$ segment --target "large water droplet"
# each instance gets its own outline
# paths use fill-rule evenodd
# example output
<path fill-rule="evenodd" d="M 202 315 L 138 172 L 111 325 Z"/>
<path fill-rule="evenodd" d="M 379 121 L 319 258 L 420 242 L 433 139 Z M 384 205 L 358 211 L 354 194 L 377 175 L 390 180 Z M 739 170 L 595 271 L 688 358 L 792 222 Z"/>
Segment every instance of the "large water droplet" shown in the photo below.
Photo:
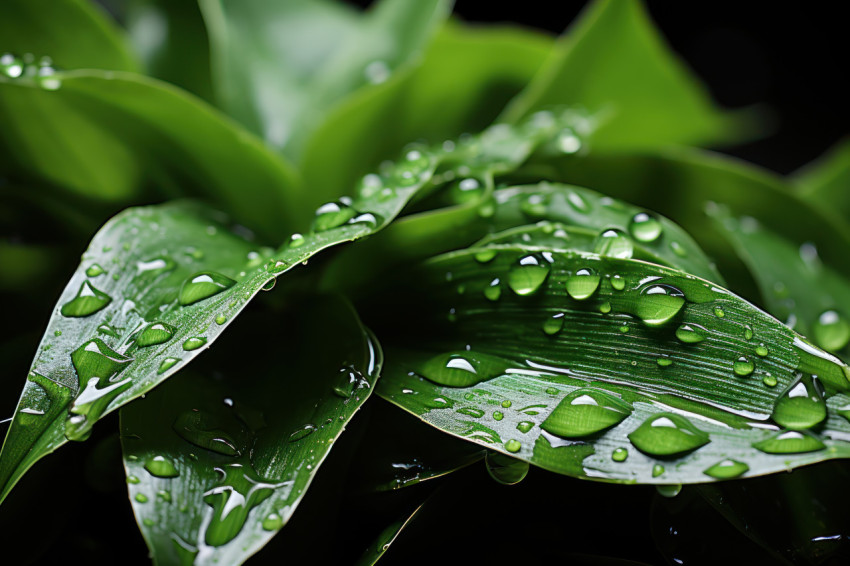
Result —
<path fill-rule="evenodd" d="M 648 214 L 643 212 L 635 215 L 630 222 L 629 229 L 633 237 L 639 241 L 649 243 L 658 239 L 662 232 L 662 226 L 659 220 Z"/>
<path fill-rule="evenodd" d="M 508 365 L 503 359 L 494 356 L 466 351 L 445 353 L 432 357 L 418 368 L 418 373 L 435 383 L 452 387 L 467 387 L 495 377 L 504 372 Z"/>
<path fill-rule="evenodd" d="M 84 388 L 90 379 L 97 377 L 101 378 L 101 383 L 105 384 L 108 381 L 112 381 L 114 377 L 124 369 L 133 359 L 125 356 L 113 350 L 100 339 L 96 338 L 85 343 L 71 354 L 72 362 L 79 378 L 80 387 Z"/>
<path fill-rule="evenodd" d="M 589 389 L 579 389 L 567 395 L 541 425 L 544 430 L 561 437 L 568 438 L 580 438 L 603 431 L 618 424 L 631 414 L 632 408 L 628 403 L 617 397 L 605 392 Z"/>
<path fill-rule="evenodd" d="M 358 211 L 353 208 L 346 202 L 341 200 L 337 202 L 330 202 L 323 205 L 316 210 L 316 216 L 313 222 L 312 230 L 316 232 L 320 232 L 335 228 L 344 224 L 357 215 Z"/>
<path fill-rule="evenodd" d="M 135 343 L 140 347 L 146 347 L 161 344 L 171 339 L 177 328 L 161 322 L 156 322 L 150 324 L 143 329 L 135 339 Z"/>
<path fill-rule="evenodd" d="M 812 332 L 814 340 L 819 346 L 828 351 L 837 352 L 846 346 L 850 340 L 850 322 L 844 317 L 834 310 L 829 310 L 822 313 L 812 327 Z"/>
<path fill-rule="evenodd" d="M 664 497 L 671 498 L 675 497 L 681 492 L 682 488 L 682 484 L 663 484 L 656 486 L 656 490 L 660 495 Z"/>
<path fill-rule="evenodd" d="M 755 366 L 753 362 L 744 356 L 741 356 L 733 362 L 733 371 L 737 376 L 745 377 L 753 373 Z"/>
<path fill-rule="evenodd" d="M 86 317 L 99 311 L 108 305 L 112 300 L 110 296 L 97 289 L 88 281 L 84 281 L 75 297 L 61 307 L 60 311 L 63 316 L 70 317 Z"/>
<path fill-rule="evenodd" d="M 798 430 L 811 428 L 821 423 L 826 418 L 827 410 L 820 385 L 811 375 L 803 375 L 792 384 L 777 401 L 772 416 L 773 420 L 783 427 L 789 429 Z"/>
<path fill-rule="evenodd" d="M 66 421 L 65 434 L 66 438 L 73 441 L 85 440 L 90 435 L 93 425 L 105 412 L 109 404 L 121 393 L 127 390 L 133 382 L 129 377 L 113 383 L 99 377 L 95 376 L 87 380 L 85 387 L 78 395 L 69 409 L 69 416 Z"/>
<path fill-rule="evenodd" d="M 202 347 L 207 343 L 207 338 L 203 337 L 191 337 L 183 342 L 182 346 L 183 350 L 188 351 L 195 350 Z"/>
<path fill-rule="evenodd" d="M 698 343 L 704 340 L 707 333 L 706 329 L 698 325 L 692 324 L 682 324 L 676 331 L 676 337 L 684 343 L 691 344 Z"/>
<path fill-rule="evenodd" d="M 704 473 L 709 476 L 718 479 L 730 479 L 739 477 L 748 471 L 750 467 L 746 464 L 732 459 L 725 459 L 704 470 Z"/>
<path fill-rule="evenodd" d="M 229 278 L 218 273 L 208 271 L 199 273 L 186 280 L 180 289 L 178 299 L 180 304 L 185 306 L 190 305 L 213 296 L 233 286 L 236 282 Z"/>
<path fill-rule="evenodd" d="M 812 452 L 824 449 L 826 447 L 822 441 L 809 432 L 805 431 L 783 431 L 761 441 L 753 443 L 753 447 L 763 452 L 770 454 L 788 454 Z"/>
<path fill-rule="evenodd" d="M 566 288 L 567 292 L 573 299 L 580 300 L 585 300 L 591 297 L 595 293 L 599 286 L 600 280 L 600 276 L 590 269 L 584 268 L 577 271 L 566 279 Z"/>
<path fill-rule="evenodd" d="M 508 278 L 508 286 L 518 295 L 523 296 L 530 295 L 538 291 L 546 279 L 550 272 L 550 266 L 546 259 L 539 255 L 533 254 L 521 258 L 518 263 L 511 268 Z"/>
<path fill-rule="evenodd" d="M 524 479 L 528 473 L 529 469 L 529 465 L 527 462 L 511 457 L 499 452 L 492 451 L 488 451 L 485 456 L 485 462 L 489 475 L 500 484 L 507 485 L 513 485 L 518 483 Z"/>
<path fill-rule="evenodd" d="M 207 526 L 204 539 L 207 544 L 214 546 L 221 546 L 234 539 L 242 529 L 250 512 L 255 506 L 269 497 L 275 489 L 281 485 L 272 483 L 259 478 L 254 472 L 239 464 L 232 464 L 222 470 L 224 477 L 219 484 L 204 493 L 204 501 L 213 507 L 213 514 Z"/>
<path fill-rule="evenodd" d="M 651 285 L 642 291 L 635 307 L 635 313 L 647 326 L 655 327 L 664 325 L 679 313 L 685 303 L 684 293 L 675 287 L 667 285 Z"/>
<path fill-rule="evenodd" d="M 631 239 L 621 231 L 616 229 L 603 230 L 596 239 L 594 245 L 594 252 L 600 255 L 617 258 L 628 259 L 632 258 L 633 254 L 633 244 Z"/>
<path fill-rule="evenodd" d="M 709 442 L 709 435 L 695 427 L 692 423 L 682 416 L 671 413 L 662 413 L 649 418 L 637 429 L 628 435 L 629 440 L 641 451 L 649 455 L 663 457 L 678 455 L 693 451 Z"/>
<path fill-rule="evenodd" d="M 151 475 L 161 478 L 173 478 L 179 476 L 179 472 L 174 464 L 168 459 L 161 455 L 157 455 L 147 460 L 144 467 Z"/>
<path fill-rule="evenodd" d="M 206 412 L 198 410 L 191 410 L 183 413 L 178 416 L 172 426 L 173 430 L 184 439 L 195 445 L 226 456 L 240 456 L 241 450 L 239 444 L 233 436 L 223 429 L 220 420 Z"/>
<path fill-rule="evenodd" d="M 628 457 L 628 451 L 626 448 L 618 447 L 612 452 L 611 457 L 613 461 L 620 463 L 626 461 Z"/>

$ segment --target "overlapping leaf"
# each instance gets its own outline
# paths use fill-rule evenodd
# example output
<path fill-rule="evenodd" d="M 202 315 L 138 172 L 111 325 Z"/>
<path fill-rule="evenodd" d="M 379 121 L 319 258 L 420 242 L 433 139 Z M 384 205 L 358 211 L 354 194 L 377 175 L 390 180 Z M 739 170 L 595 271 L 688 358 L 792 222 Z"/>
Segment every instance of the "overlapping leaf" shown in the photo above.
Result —
<path fill-rule="evenodd" d="M 285 525 L 303 497 L 316 472 L 346 425 L 371 393 L 381 366 L 381 352 L 348 305 L 340 300 L 323 299 L 277 320 L 271 313 L 256 319 L 237 341 L 243 356 L 224 351 L 206 366 L 220 377 L 213 379 L 192 372 L 175 379 L 137 403 L 121 409 L 122 443 L 130 493 L 135 513 L 156 564 L 183 564 L 242 563 Z"/>
<path fill-rule="evenodd" d="M 278 276 L 326 248 L 372 234 L 390 223 L 416 194 L 433 186 L 435 169 L 472 163 L 493 164 L 488 170 L 509 171 L 520 165 L 536 146 L 549 140 L 562 126 L 556 122 L 542 127 L 531 122 L 519 128 L 497 127 L 457 147 L 410 149 L 397 164 L 387 164 L 382 173 L 367 176 L 356 199 L 345 198 L 319 208 L 310 233 L 294 235 L 276 251 L 244 240 L 238 227 L 234 233 L 221 216 L 195 204 L 180 203 L 128 210 L 106 224 L 94 238 L 79 267 L 62 294 L 42 341 L 0 457 L 0 483 L 3 496 L 33 463 L 71 438 L 82 439 L 100 416 L 149 391 L 192 359 L 205 346 L 210 345 L 256 293 Z"/>
<path fill-rule="evenodd" d="M 684 273 L 633 260 L 516 246 L 465 250 L 437 257 L 419 270 L 397 299 L 407 305 L 402 320 L 385 314 L 383 324 L 402 329 L 387 341 L 388 362 L 379 394 L 442 430 L 560 473 L 609 481 L 670 484 L 763 474 L 849 454 L 850 424 L 841 414 L 849 399 L 842 394 L 824 395 L 850 389 L 850 367 L 796 335 L 775 319 L 717 285 Z"/>
<path fill-rule="evenodd" d="M 289 2 L 204 0 L 201 5 L 211 42 L 214 82 L 222 107 L 243 124 L 289 156 L 297 156 L 307 138 L 331 107 L 350 93 L 365 85 L 383 82 L 395 71 L 416 58 L 436 28 L 449 13 L 451 2 L 444 0 L 409 2 L 402 0 L 383 0 L 363 15 L 341 3 L 311 0 L 294 0 Z"/>

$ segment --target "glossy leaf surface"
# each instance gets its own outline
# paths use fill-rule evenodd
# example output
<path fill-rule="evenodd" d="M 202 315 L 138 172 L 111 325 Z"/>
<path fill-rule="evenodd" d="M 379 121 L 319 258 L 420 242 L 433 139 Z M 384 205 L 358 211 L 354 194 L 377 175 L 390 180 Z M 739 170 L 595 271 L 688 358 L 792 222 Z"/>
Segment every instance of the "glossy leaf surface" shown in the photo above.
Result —
<path fill-rule="evenodd" d="M 728 140 L 734 133 L 736 127 L 731 119 L 713 107 L 708 95 L 695 78 L 672 53 L 654 28 L 642 3 L 635 0 L 603 0 L 591 4 L 579 20 L 565 35 L 556 51 L 535 79 L 510 105 L 502 118 L 514 121 L 531 112 L 560 104 L 582 105 L 602 117 L 599 127 L 592 137 L 592 145 L 598 150 L 624 150 L 672 144 L 702 144 Z"/>
<path fill-rule="evenodd" d="M 234 356 L 227 350 L 200 365 L 220 376 L 216 378 L 189 372 L 121 411 L 122 443 L 130 496 L 136 516 L 156 564 L 181 564 L 194 559 L 194 564 L 241 564 L 285 525 L 298 506 L 317 471 L 350 419 L 370 395 L 381 366 L 381 352 L 345 301 L 324 299 L 309 304 L 276 320 L 272 313 L 247 319 L 237 340 L 243 352 L 258 351 L 259 345 L 273 341 L 278 345 L 257 355 Z"/>
<path fill-rule="evenodd" d="M 308 136 L 323 119 L 328 110 L 347 95 L 366 85 L 385 81 L 394 71 L 415 59 L 430 37 L 434 29 L 448 14 L 451 3 L 445 0 L 410 2 L 403 0 L 384 0 L 363 14 L 348 6 L 337 2 L 297 0 L 288 2 L 205 0 L 200 3 L 211 41 L 214 84 L 223 109 L 287 156 L 297 156 Z"/>
<path fill-rule="evenodd" d="M 711 481 L 737 461 L 746 464 L 737 475 L 758 475 L 830 458 L 847 456 L 850 427 L 839 411 L 848 403 L 844 394 L 825 395 L 820 384 L 806 381 L 807 374 L 817 374 L 821 384 L 833 391 L 848 391 L 850 369 L 841 361 L 809 344 L 775 319 L 722 288 L 688 274 L 633 260 L 514 247 L 496 251 L 481 248 L 446 254 L 428 262 L 415 276 L 415 283 L 405 281 L 399 300 L 416 296 L 419 304 L 408 303 L 404 320 L 417 320 L 415 327 L 386 315 L 384 322 L 407 330 L 386 340 L 388 366 L 378 393 L 442 430 L 558 473 L 609 481 L 669 484 Z M 779 422 L 796 430 L 780 429 Z"/>

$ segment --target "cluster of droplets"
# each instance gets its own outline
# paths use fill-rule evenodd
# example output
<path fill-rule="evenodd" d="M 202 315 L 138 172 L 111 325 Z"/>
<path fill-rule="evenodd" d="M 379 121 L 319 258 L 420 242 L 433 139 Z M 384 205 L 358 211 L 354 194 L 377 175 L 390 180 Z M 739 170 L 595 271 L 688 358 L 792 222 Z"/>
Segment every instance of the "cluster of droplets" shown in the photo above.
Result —
<path fill-rule="evenodd" d="M 10 53 L 0 54 L 0 75 L 13 79 L 31 80 L 37 85 L 46 90 L 58 90 L 61 86 L 61 79 L 56 75 L 57 71 L 49 57 L 36 58 L 33 54 L 25 54 L 20 57 Z"/>

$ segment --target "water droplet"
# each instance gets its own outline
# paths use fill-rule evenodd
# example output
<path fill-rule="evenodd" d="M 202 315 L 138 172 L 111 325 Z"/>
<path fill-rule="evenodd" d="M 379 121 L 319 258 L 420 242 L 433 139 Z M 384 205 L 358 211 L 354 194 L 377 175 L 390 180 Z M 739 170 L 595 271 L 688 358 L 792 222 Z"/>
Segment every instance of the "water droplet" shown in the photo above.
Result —
<path fill-rule="evenodd" d="M 364 75 L 367 81 L 372 84 L 380 84 L 387 81 L 391 74 L 391 70 L 385 61 L 376 60 L 367 64 L 364 70 Z"/>
<path fill-rule="evenodd" d="M 88 267 L 85 272 L 88 277 L 96 277 L 104 273 L 105 271 L 99 264 L 95 263 Z"/>
<path fill-rule="evenodd" d="M 172 496 L 170 492 L 166 490 L 159 490 L 157 493 L 157 497 L 162 501 L 167 503 L 171 503 L 172 501 Z"/>
<path fill-rule="evenodd" d="M 500 421 L 504 418 L 504 414 L 501 412 L 497 411 L 493 413 L 493 419 L 497 421 Z"/>
<path fill-rule="evenodd" d="M 255 475 L 251 470 L 238 464 L 231 464 L 222 471 L 224 476 L 218 484 L 204 493 L 204 501 L 214 509 L 204 534 L 204 539 L 207 544 L 214 546 L 221 546 L 231 541 L 238 535 L 245 523 L 251 510 L 271 495 L 274 489 L 281 486 L 264 480 Z"/>
<path fill-rule="evenodd" d="M 544 218 L 547 214 L 549 203 L 549 199 L 547 195 L 541 194 L 531 194 L 520 204 L 520 209 L 525 215 L 535 219 Z"/>
<path fill-rule="evenodd" d="M 344 399 L 350 398 L 356 390 L 369 387 L 369 384 L 361 372 L 352 366 L 341 368 L 335 379 L 333 386 L 333 392 L 340 397 Z"/>
<path fill-rule="evenodd" d="M 599 286 L 600 280 L 600 276 L 590 269 L 585 268 L 579 270 L 573 275 L 569 276 L 566 281 L 566 289 L 568 293 L 573 299 L 580 300 L 585 300 L 591 297 L 595 293 Z"/>
<path fill-rule="evenodd" d="M 159 256 L 146 260 L 137 262 L 136 267 L 139 274 L 145 274 L 148 276 L 156 276 L 171 271 L 176 267 L 176 263 L 170 258 L 166 256 Z"/>
<path fill-rule="evenodd" d="M 491 261 L 496 257 L 497 253 L 496 249 L 486 249 L 475 253 L 474 255 L 474 259 L 480 263 L 487 263 Z"/>
<path fill-rule="evenodd" d="M 545 430 L 560 437 L 569 438 L 579 438 L 598 433 L 608 429 L 618 424 L 631 414 L 633 408 L 621 399 L 605 392 L 589 389 L 579 389 L 566 396 L 540 426 Z"/>
<path fill-rule="evenodd" d="M 662 496 L 668 498 L 672 498 L 677 496 L 681 492 L 682 488 L 682 484 L 665 484 L 663 485 L 657 485 L 656 488 L 657 492 Z"/>
<path fill-rule="evenodd" d="M 184 341 L 182 345 L 183 350 L 188 351 L 195 350 L 203 346 L 207 343 L 207 338 L 203 337 L 191 337 Z"/>
<path fill-rule="evenodd" d="M 564 313 L 557 313 L 555 314 L 545 320 L 543 324 L 543 329 L 544 333 L 548 335 L 552 335 L 556 334 L 562 330 L 564 322 Z"/>
<path fill-rule="evenodd" d="M 290 435 L 287 442 L 293 443 L 301 440 L 309 436 L 314 433 L 318 429 L 314 424 L 308 423 L 294 430 Z"/>
<path fill-rule="evenodd" d="M 10 78 L 18 78 L 24 73 L 24 64 L 22 60 L 9 53 L 4 53 L 0 58 L 0 72 L 1 72 Z"/>
<path fill-rule="evenodd" d="M 746 340 L 751 340 L 754 336 L 752 328 L 748 325 L 744 325 L 744 336 Z"/>
<path fill-rule="evenodd" d="M 179 358 L 167 357 L 161 363 L 158 369 L 158 374 L 162 374 L 164 373 L 176 365 L 180 360 Z"/>
<path fill-rule="evenodd" d="M 629 328 L 628 324 L 624 322 L 618 329 L 620 333 L 624 334 L 629 332 Z"/>
<path fill-rule="evenodd" d="M 641 212 L 635 215 L 632 219 L 629 226 L 630 232 L 635 239 L 642 242 L 649 243 L 658 239 L 662 232 L 662 226 L 659 220 L 649 214 Z"/>
<path fill-rule="evenodd" d="M 171 339 L 177 328 L 161 322 L 156 322 L 150 324 L 143 329 L 135 339 L 135 343 L 140 347 L 146 347 L 161 344 Z"/>
<path fill-rule="evenodd" d="M 517 295 L 524 296 L 530 295 L 539 290 L 548 276 L 550 271 L 549 263 L 541 256 L 536 254 L 523 257 L 511 268 L 508 278 L 508 285 Z"/>
<path fill-rule="evenodd" d="M 452 199 L 455 203 L 464 203 L 476 200 L 484 193 L 484 185 L 477 179 L 471 177 L 460 180 L 458 183 L 454 184 L 450 192 Z"/>
<path fill-rule="evenodd" d="M 766 357 L 769 353 L 769 352 L 768 348 L 763 344 L 761 344 L 755 348 L 755 354 L 761 357 Z"/>
<path fill-rule="evenodd" d="M 628 259 L 632 258 L 634 249 L 632 241 L 626 234 L 619 230 L 615 229 L 603 230 L 596 239 L 594 245 L 594 252 L 600 255 L 617 258 Z"/>
<path fill-rule="evenodd" d="M 770 454 L 785 454 L 804 453 L 822 450 L 826 448 L 822 441 L 809 432 L 805 431 L 784 431 L 757 442 L 753 443 L 753 447 L 763 452 Z"/>
<path fill-rule="evenodd" d="M 495 356 L 464 351 L 444 353 L 433 357 L 420 366 L 418 373 L 437 384 L 453 387 L 467 387 L 491 379 L 504 372 L 508 365 L 504 360 Z"/>
<path fill-rule="evenodd" d="M 602 314 L 607 314 L 611 312 L 612 307 L 610 303 L 611 302 L 606 301 L 600 305 L 599 310 Z"/>
<path fill-rule="evenodd" d="M 558 149 L 565 154 L 573 154 L 581 150 L 582 144 L 580 139 L 571 128 L 564 128 L 558 135 L 556 142 Z"/>
<path fill-rule="evenodd" d="M 241 452 L 239 444 L 232 435 L 222 429 L 222 424 L 216 417 L 204 411 L 192 410 L 180 414 L 175 420 L 172 426 L 173 430 L 184 439 L 196 446 L 227 456 L 239 456 Z"/>
<path fill-rule="evenodd" d="M 270 513 L 262 522 L 262 528 L 267 531 L 276 531 L 283 527 L 283 520 L 281 516 L 276 513 Z"/>
<path fill-rule="evenodd" d="M 682 324 L 676 331 L 676 336 L 681 342 L 689 344 L 699 343 L 699 342 L 703 341 L 707 332 L 703 327 L 693 324 Z"/>
<path fill-rule="evenodd" d="M 628 450 L 624 448 L 620 447 L 615 449 L 612 453 L 611 457 L 613 461 L 618 462 L 624 462 L 628 457 Z"/>
<path fill-rule="evenodd" d="M 98 333 L 115 338 L 119 338 L 119 334 L 116 328 L 109 325 L 110 324 L 103 323 L 98 326 L 97 331 Z"/>
<path fill-rule="evenodd" d="M 503 485 L 513 485 L 518 483 L 524 479 L 528 473 L 529 469 L 529 464 L 522 460 L 517 459 L 495 451 L 488 451 L 485 456 L 485 463 L 488 473 L 494 480 Z"/>
<path fill-rule="evenodd" d="M 110 296 L 97 289 L 88 281 L 84 281 L 81 285 L 75 297 L 61 307 L 60 311 L 63 316 L 70 317 L 86 317 L 99 311 L 108 305 L 112 300 Z"/>
<path fill-rule="evenodd" d="M 273 277 L 266 281 L 261 288 L 262 291 L 269 291 L 273 289 L 276 283 L 277 279 Z"/>
<path fill-rule="evenodd" d="M 652 470 L 652 476 L 653 478 L 661 476 L 665 471 L 665 469 L 663 465 L 659 464 L 654 464 Z"/>
<path fill-rule="evenodd" d="M 748 376 L 753 373 L 755 368 L 754 363 L 744 356 L 741 356 L 733 362 L 733 370 L 736 375 L 743 377 Z"/>
<path fill-rule="evenodd" d="M 819 346 L 828 351 L 833 352 L 837 352 L 846 346 L 850 340 L 850 322 L 843 316 L 834 310 L 829 310 L 822 313 L 812 327 L 812 332 L 814 340 Z"/>
<path fill-rule="evenodd" d="M 809 375 L 801 375 L 777 401 L 772 416 L 773 420 L 783 427 L 789 429 L 798 430 L 811 428 L 819 424 L 826 418 L 827 410 L 820 384 L 816 379 Z"/>
<path fill-rule="evenodd" d="M 725 312 L 719 307 L 715 307 L 714 309 L 714 313 L 716 317 L 721 318 L 725 317 Z"/>
<path fill-rule="evenodd" d="M 670 358 L 665 355 L 660 356 L 662 357 L 657 358 L 656 362 L 659 367 L 665 368 L 671 366 L 673 362 Z"/>
<path fill-rule="evenodd" d="M 141 480 L 137 477 L 133 475 L 128 475 L 130 476 L 127 476 L 126 480 L 128 484 L 139 484 Z"/>
<path fill-rule="evenodd" d="M 509 408 L 512 406 L 512 402 L 510 400 L 506 399 L 501 402 L 501 406 L 504 408 Z"/>
<path fill-rule="evenodd" d="M 335 202 L 330 202 L 323 205 L 316 210 L 316 216 L 313 222 L 312 230 L 316 232 L 320 232 L 335 228 L 344 224 L 357 215 L 357 211 L 344 201 L 339 201 Z"/>
<path fill-rule="evenodd" d="M 190 305 L 213 296 L 233 286 L 237 282 L 225 276 L 214 272 L 201 272 L 186 280 L 183 284 L 180 290 L 178 299 L 180 304 L 184 306 Z"/>
<path fill-rule="evenodd" d="M 622 291 L 625 287 L 625 280 L 622 276 L 618 275 L 614 275 L 611 279 L 611 285 L 615 290 Z"/>
<path fill-rule="evenodd" d="M 409 187 L 423 180 L 431 165 L 431 160 L 429 156 L 421 151 L 415 149 L 407 152 L 403 160 L 397 164 L 393 173 L 393 179 L 400 187 Z"/>
<path fill-rule="evenodd" d="M 635 313 L 647 326 L 656 327 L 664 325 L 679 313 L 685 303 L 684 295 L 681 290 L 669 285 L 651 285 L 645 289 L 643 289 L 635 307 Z"/>
<path fill-rule="evenodd" d="M 552 387 L 548 387 L 545 391 L 547 394 L 551 395 L 555 395 L 559 393 L 559 390 L 556 388 Z"/>
<path fill-rule="evenodd" d="M 499 278 L 494 278 L 484 290 L 485 297 L 491 301 L 496 301 L 500 298 L 501 294 L 501 287 Z"/>
<path fill-rule="evenodd" d="M 517 424 L 516 429 L 524 434 L 530 432 L 534 426 L 534 423 L 530 421 L 522 421 Z"/>
<path fill-rule="evenodd" d="M 590 211 L 590 207 L 588 203 L 581 195 L 574 191 L 572 191 L 567 193 L 567 200 L 571 207 L 578 212 L 582 213 L 586 213 Z"/>
<path fill-rule="evenodd" d="M 662 457 L 678 455 L 693 451 L 709 442 L 709 435 L 695 427 L 692 423 L 682 416 L 671 413 L 660 413 L 649 418 L 639 427 L 627 436 L 633 445 L 643 452 L 649 455 Z"/>
<path fill-rule="evenodd" d="M 148 497 L 141 493 L 137 493 L 134 498 L 138 503 L 143 504 L 148 502 Z"/>
<path fill-rule="evenodd" d="M 709 476 L 718 479 L 731 479 L 739 477 L 748 471 L 750 467 L 746 464 L 732 459 L 725 459 L 704 470 L 704 473 Z"/>
<path fill-rule="evenodd" d="M 218 315 L 215 319 L 216 324 L 218 325 L 222 325 L 226 323 L 228 318 L 224 315 Z"/>
<path fill-rule="evenodd" d="M 159 455 L 147 460 L 144 467 L 151 475 L 161 478 L 173 478 L 179 476 L 179 472 L 175 466 L 171 461 L 160 455 Z"/>
<path fill-rule="evenodd" d="M 510 439 L 504 445 L 506 450 L 511 453 L 516 453 L 520 451 L 522 446 L 520 441 L 514 439 Z"/>

